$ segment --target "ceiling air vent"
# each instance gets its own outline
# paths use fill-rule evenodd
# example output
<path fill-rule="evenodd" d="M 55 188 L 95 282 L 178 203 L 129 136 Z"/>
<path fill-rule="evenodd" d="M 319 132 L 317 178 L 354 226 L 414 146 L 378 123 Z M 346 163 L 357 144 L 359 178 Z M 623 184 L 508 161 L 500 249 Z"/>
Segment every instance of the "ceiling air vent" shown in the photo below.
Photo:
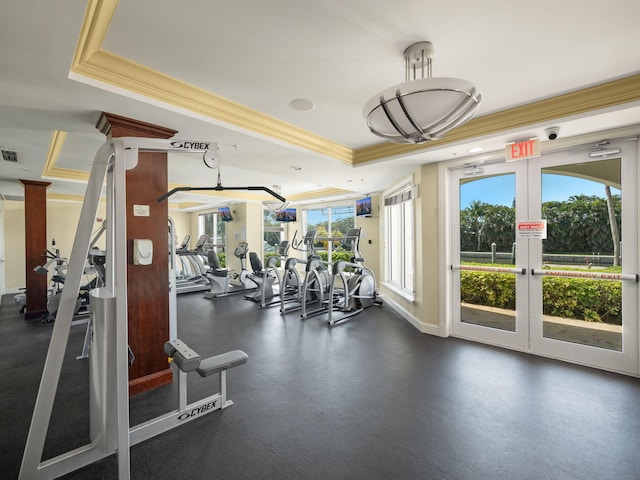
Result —
<path fill-rule="evenodd" d="M 8 162 L 16 164 L 21 164 L 22 162 L 22 158 L 20 152 L 4 148 L 3 148 L 1 149 L 0 149 L 2 156 L 2 160 Z"/>

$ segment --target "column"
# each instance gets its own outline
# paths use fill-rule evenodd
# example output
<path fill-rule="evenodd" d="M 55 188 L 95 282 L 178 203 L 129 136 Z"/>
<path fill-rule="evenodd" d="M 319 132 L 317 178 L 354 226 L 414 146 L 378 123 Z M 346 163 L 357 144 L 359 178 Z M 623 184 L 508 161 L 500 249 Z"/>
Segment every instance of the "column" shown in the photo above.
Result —
<path fill-rule="evenodd" d="M 25 319 L 38 318 L 47 313 L 47 297 L 48 279 L 46 275 L 41 275 L 33 271 L 35 267 L 46 264 L 47 259 L 45 253 L 47 246 L 46 199 L 46 188 L 51 184 L 47 182 L 21 180 L 25 191 L 25 243 L 26 293 L 27 299 L 25 313 Z"/>
<path fill-rule="evenodd" d="M 168 227 L 168 202 L 157 203 L 157 198 L 168 191 L 167 152 L 140 152 L 137 167 L 126 172 L 127 239 L 128 313 L 129 344 L 135 356 L 135 361 L 129 370 L 129 384 L 130 396 L 172 382 L 172 374 L 163 350 L 164 342 L 169 339 Z M 172 138 L 177 132 L 169 129 L 104 112 L 95 126 L 109 138 L 128 137 L 159 138 Z M 153 257 L 151 265 L 133 265 L 133 239 L 150 239 L 153 244 Z"/>

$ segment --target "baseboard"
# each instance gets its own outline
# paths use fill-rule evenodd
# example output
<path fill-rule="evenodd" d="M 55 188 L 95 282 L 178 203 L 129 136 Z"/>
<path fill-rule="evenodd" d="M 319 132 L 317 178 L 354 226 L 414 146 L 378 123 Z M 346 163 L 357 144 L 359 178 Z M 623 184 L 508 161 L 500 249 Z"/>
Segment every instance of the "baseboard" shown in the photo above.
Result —
<path fill-rule="evenodd" d="M 133 396 L 140 393 L 156 388 L 163 385 L 170 384 L 173 380 L 173 371 L 169 368 L 164 370 L 140 377 L 129 381 L 129 396 Z"/>
<path fill-rule="evenodd" d="M 423 322 L 397 303 L 389 298 L 388 296 L 382 296 L 384 304 L 388 306 L 395 311 L 419 331 L 422 333 L 438 336 L 445 337 L 448 336 L 441 330 L 440 325 L 434 325 Z"/>

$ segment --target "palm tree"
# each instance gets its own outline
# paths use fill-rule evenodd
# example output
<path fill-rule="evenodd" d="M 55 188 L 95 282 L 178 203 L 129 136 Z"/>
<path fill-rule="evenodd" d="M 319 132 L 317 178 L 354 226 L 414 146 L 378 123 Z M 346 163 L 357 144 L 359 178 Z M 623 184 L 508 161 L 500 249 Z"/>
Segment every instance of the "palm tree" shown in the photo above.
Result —
<path fill-rule="evenodd" d="M 470 218 L 475 231 L 477 243 L 477 247 L 476 251 L 481 251 L 481 239 L 484 225 L 485 221 L 485 204 L 478 200 L 474 200 L 469 203 L 469 207 L 467 209 Z"/>
<path fill-rule="evenodd" d="M 619 266 L 619 249 L 620 241 L 617 222 L 612 194 L 611 195 L 611 190 L 609 185 L 605 184 L 605 191 L 607 204 L 607 208 L 609 217 L 609 222 L 613 244 L 613 266 Z"/>

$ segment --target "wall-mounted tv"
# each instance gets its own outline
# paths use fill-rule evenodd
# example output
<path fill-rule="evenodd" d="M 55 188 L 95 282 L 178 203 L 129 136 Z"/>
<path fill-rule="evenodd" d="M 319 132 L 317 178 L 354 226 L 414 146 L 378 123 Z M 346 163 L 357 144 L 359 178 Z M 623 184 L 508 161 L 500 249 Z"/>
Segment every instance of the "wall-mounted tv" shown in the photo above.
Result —
<path fill-rule="evenodd" d="M 225 222 L 229 222 L 233 220 L 229 207 L 222 207 L 218 208 L 218 214 L 221 220 Z"/>
<path fill-rule="evenodd" d="M 296 222 L 297 218 L 296 209 L 294 208 L 287 208 L 289 209 L 281 210 L 276 212 L 276 222 Z"/>
<path fill-rule="evenodd" d="M 371 197 L 367 197 L 365 198 L 356 200 L 356 216 L 363 216 L 368 217 L 372 216 L 372 204 Z"/>

